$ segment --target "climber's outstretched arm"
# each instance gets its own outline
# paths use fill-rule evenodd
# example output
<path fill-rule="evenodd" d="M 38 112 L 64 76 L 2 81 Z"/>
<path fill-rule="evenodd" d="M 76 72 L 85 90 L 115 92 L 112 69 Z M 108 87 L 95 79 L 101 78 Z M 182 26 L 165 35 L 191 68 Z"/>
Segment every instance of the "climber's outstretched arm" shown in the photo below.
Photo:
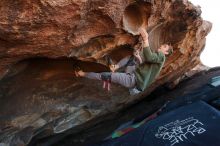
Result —
<path fill-rule="evenodd" d="M 146 30 L 142 29 L 141 31 L 140 29 L 140 33 L 143 40 L 143 56 L 145 61 L 151 63 L 163 63 L 165 59 L 165 56 L 163 52 L 159 50 L 160 51 L 154 52 L 152 52 L 149 46 L 148 36 L 148 32 L 147 34 Z"/>

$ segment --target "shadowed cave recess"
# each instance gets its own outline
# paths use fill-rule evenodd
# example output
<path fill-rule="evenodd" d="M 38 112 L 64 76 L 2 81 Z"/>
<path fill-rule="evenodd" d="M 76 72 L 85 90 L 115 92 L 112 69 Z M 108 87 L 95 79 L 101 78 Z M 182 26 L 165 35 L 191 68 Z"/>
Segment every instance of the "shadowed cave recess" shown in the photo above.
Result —
<path fill-rule="evenodd" d="M 201 18 L 201 9 L 195 6 L 186 0 L 156 0 L 148 1 L 116 0 L 89 0 L 83 1 L 61 0 L 57 1 L 51 0 L 22 0 L 14 1 L 2 0 L 0 4 L 0 100 L 0 144 L 11 145 L 33 145 L 36 141 L 59 134 L 66 135 L 79 132 L 102 121 L 102 117 L 107 117 L 108 114 L 117 112 L 146 97 L 155 89 L 165 84 L 170 87 L 174 87 L 190 72 L 196 67 L 201 66 L 199 56 L 205 45 L 205 39 L 212 27 L 211 23 Z M 174 53 L 167 58 L 164 66 L 160 75 L 152 85 L 145 91 L 135 96 L 130 96 L 127 89 L 119 85 L 113 84 L 109 92 L 102 89 L 102 82 L 83 78 L 76 78 L 73 73 L 74 69 L 78 67 L 85 71 L 100 72 L 109 71 L 105 57 L 107 55 L 111 57 L 115 63 L 126 56 L 131 54 L 134 46 L 139 42 L 140 44 L 137 29 L 141 26 L 145 27 L 149 34 L 149 40 L 151 49 L 155 51 L 161 44 L 168 43 L 172 45 L 174 49 Z"/>

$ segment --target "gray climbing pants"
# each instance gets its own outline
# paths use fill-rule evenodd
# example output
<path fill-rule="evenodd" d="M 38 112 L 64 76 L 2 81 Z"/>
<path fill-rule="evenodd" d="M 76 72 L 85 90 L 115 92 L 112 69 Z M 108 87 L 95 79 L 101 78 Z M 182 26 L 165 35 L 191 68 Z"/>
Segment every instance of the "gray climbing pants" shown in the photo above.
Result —
<path fill-rule="evenodd" d="M 111 82 L 116 83 L 128 88 L 134 88 L 136 84 L 136 81 L 134 73 L 113 73 L 115 72 L 111 73 Z M 101 73 L 87 72 L 89 73 L 86 73 L 85 77 L 92 79 L 101 80 Z"/>

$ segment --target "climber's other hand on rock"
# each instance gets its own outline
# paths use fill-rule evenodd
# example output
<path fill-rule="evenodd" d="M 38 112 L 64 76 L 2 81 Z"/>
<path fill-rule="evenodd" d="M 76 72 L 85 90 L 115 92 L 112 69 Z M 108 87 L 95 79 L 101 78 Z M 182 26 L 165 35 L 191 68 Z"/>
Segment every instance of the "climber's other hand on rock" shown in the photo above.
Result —
<path fill-rule="evenodd" d="M 147 29 L 141 28 L 139 30 L 141 36 L 144 40 L 148 39 L 148 34 L 146 30 Z"/>
<path fill-rule="evenodd" d="M 147 31 L 143 28 L 140 28 L 139 31 L 141 36 L 143 40 L 143 45 L 144 47 L 148 47 L 149 46 L 148 35 Z"/>

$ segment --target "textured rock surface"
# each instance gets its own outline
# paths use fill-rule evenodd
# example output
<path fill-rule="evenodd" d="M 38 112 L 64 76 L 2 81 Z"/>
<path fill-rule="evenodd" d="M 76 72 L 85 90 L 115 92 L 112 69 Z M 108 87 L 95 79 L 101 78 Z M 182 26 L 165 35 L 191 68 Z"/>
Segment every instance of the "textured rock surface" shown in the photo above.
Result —
<path fill-rule="evenodd" d="M 146 96 L 157 87 L 165 83 L 169 82 L 175 85 L 176 81 L 193 68 L 200 63 L 199 56 L 205 45 L 205 38 L 211 29 L 211 23 L 203 20 L 200 16 L 201 12 L 200 8 L 194 6 L 186 0 L 155 0 L 148 4 L 141 2 L 139 4 L 146 14 L 143 21 L 148 30 L 150 37 L 150 45 L 152 49 L 156 49 L 161 43 L 171 43 L 174 47 L 174 54 L 168 58 L 160 76 L 157 80 L 150 88 L 140 95 L 133 97 L 128 95 L 127 90 L 117 85 L 113 85 L 113 90 L 109 93 L 102 91 L 100 82 L 86 79 L 76 79 L 72 77 L 72 64 L 76 64 L 86 71 L 105 71 L 109 70 L 105 65 L 103 59 L 103 55 L 110 54 L 115 61 L 130 53 L 131 49 L 138 41 L 138 36 L 134 36 L 124 31 L 122 21 L 125 8 L 134 1 L 130 0 L 25 0 L 0 0 L 0 78 L 2 79 L 0 83 L 1 116 L 0 121 L 0 142 L 11 143 L 17 145 L 27 144 L 33 136 L 40 138 L 51 135 L 54 133 L 60 133 L 107 113 L 118 110 Z M 84 61 L 84 62 L 75 61 L 76 59 Z M 152 11 L 148 8 L 152 6 Z"/>
<path fill-rule="evenodd" d="M 71 55 L 81 59 L 92 58 L 99 59 L 110 50 L 114 50 L 117 46 L 125 44 L 133 45 L 135 42 L 135 37 L 122 31 L 122 19 L 124 10 L 128 5 L 132 3 L 132 0 L 110 0 L 106 1 L 100 0 L 60 0 L 56 1 L 52 0 L 40 0 L 34 1 L 20 0 L 14 1 L 2 0 L 0 3 L 0 57 L 0 77 L 3 77 L 15 63 L 24 59 L 39 57 L 57 58 Z M 190 62 L 197 62 L 199 53 L 204 46 L 205 42 L 205 37 L 211 28 L 211 24 L 207 21 L 203 21 L 200 17 L 201 10 L 186 1 L 158 1 L 151 2 L 153 10 L 148 22 L 149 28 L 162 23 L 162 25 L 153 33 L 151 37 L 154 43 L 170 42 L 175 45 L 175 55 L 168 61 L 171 67 L 175 69 Z M 152 47 L 157 47 L 158 45 L 153 44 Z"/>
<path fill-rule="evenodd" d="M 54 141 L 54 145 L 65 146 L 70 146 L 74 145 L 81 146 L 90 145 L 101 141 L 108 136 L 116 129 L 122 124 L 127 122 L 138 117 L 150 115 L 156 111 L 164 105 L 168 101 L 172 101 L 181 97 L 188 95 L 187 102 L 191 99 L 195 99 L 199 100 L 203 99 L 214 99 L 213 96 L 219 98 L 220 92 L 217 92 L 220 87 L 214 91 L 212 91 L 212 94 L 203 94 L 207 91 L 201 91 L 199 95 L 194 93 L 197 92 L 198 94 L 198 89 L 210 82 L 211 78 L 215 77 L 220 75 L 220 68 L 216 68 L 206 71 L 202 71 L 187 79 L 182 82 L 175 87 L 175 90 L 168 90 L 164 87 L 161 87 L 152 92 L 147 98 L 130 107 L 126 109 L 126 113 L 122 111 L 117 113 L 112 113 L 110 117 L 105 119 L 105 121 L 98 124 L 98 126 L 93 126 L 87 129 L 79 134 L 74 134 L 67 136 L 64 138 L 60 138 L 59 142 Z M 58 136 L 51 137 L 51 141 L 56 140 L 54 139 L 59 139 L 60 135 L 56 135 Z M 46 140 L 38 143 L 44 145 L 48 144 Z M 194 95 L 194 98 L 191 96 Z M 185 101 L 186 99 L 182 101 Z"/>

